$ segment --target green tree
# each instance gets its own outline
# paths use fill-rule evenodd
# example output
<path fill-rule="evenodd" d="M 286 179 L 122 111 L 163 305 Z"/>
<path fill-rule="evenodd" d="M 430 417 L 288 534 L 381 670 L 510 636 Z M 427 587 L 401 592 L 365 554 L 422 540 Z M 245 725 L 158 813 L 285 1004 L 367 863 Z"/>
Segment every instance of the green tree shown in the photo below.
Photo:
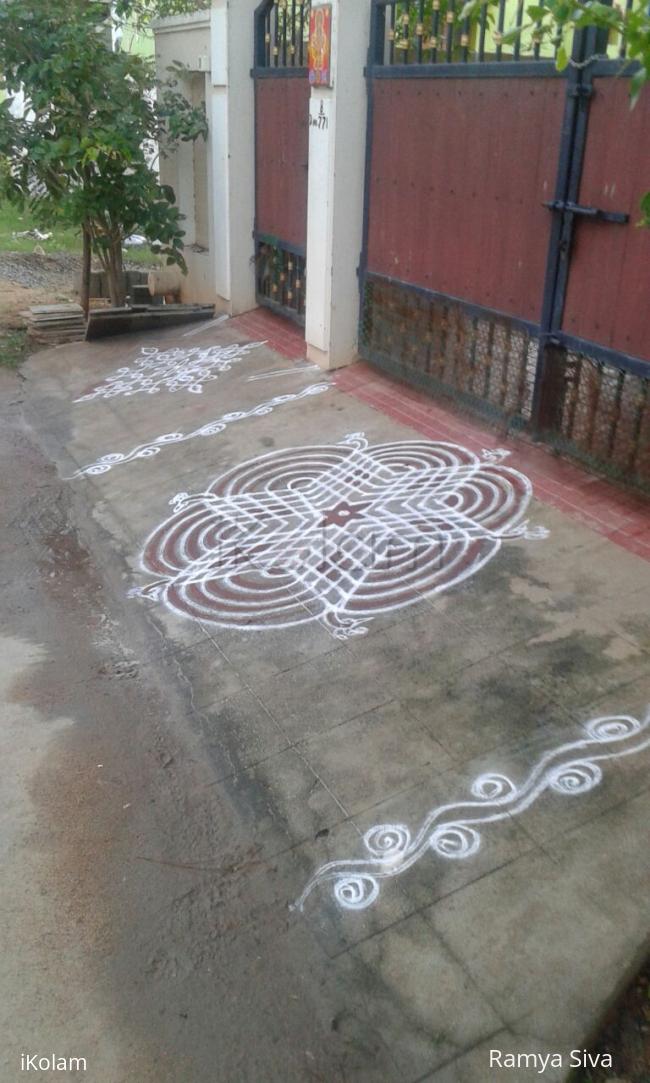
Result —
<path fill-rule="evenodd" d="M 110 48 L 111 7 L 101 0 L 3 0 L 0 4 L 0 89 L 6 96 L 0 106 L 0 198 L 29 206 L 40 225 L 73 224 L 83 233 L 85 274 L 89 274 L 91 250 L 107 271 L 112 303 L 124 304 L 122 253 L 124 239 L 136 230 L 145 236 L 155 251 L 184 269 L 182 220 L 171 187 L 160 185 L 148 162 L 156 144 L 170 152 L 179 142 L 207 136 L 205 112 L 192 106 L 178 90 L 178 79 L 157 83 L 153 61 Z M 21 89 L 26 97 L 24 117 L 13 116 L 10 108 L 14 95 Z M 123 0 L 118 15 L 125 18 L 135 5 Z"/>
<path fill-rule="evenodd" d="M 119 18 L 137 19 L 148 23 L 152 18 L 170 16 L 206 9 L 210 7 L 210 0 L 115 0 L 114 7 L 114 17 Z"/>

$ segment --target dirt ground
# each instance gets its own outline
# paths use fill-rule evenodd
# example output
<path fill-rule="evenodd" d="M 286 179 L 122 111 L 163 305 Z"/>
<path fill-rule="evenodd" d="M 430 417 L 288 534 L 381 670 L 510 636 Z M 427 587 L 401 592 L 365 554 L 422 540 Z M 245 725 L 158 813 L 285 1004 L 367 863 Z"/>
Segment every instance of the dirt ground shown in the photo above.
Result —
<path fill-rule="evenodd" d="M 36 253 L 0 252 L 0 330 L 24 326 L 20 313 L 33 305 L 70 302 L 78 299 L 76 283 L 81 271 L 81 257 L 73 253 L 63 252 L 41 255 Z M 145 265 L 126 260 L 125 269 L 142 270 Z"/>
<path fill-rule="evenodd" d="M 33 305 L 72 301 L 76 298 L 75 279 L 80 269 L 80 257 L 65 253 L 49 256 L 41 256 L 30 253 L 0 253 L 0 329 L 22 327 L 24 322 L 19 313 Z"/>

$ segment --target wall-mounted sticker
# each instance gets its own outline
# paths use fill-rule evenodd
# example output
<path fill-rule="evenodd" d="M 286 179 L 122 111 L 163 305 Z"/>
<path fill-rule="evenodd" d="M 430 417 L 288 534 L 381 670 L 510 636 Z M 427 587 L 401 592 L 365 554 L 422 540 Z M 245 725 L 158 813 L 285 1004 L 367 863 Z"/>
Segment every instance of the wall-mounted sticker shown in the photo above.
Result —
<path fill-rule="evenodd" d="M 310 13 L 308 54 L 309 60 L 309 83 L 316 86 L 331 86 L 331 48 L 332 4 L 324 4 L 312 8 Z"/>
<path fill-rule="evenodd" d="M 102 456 L 92 463 L 79 469 L 75 473 L 63 480 L 72 480 L 85 476 L 97 476 L 108 472 L 116 466 L 125 464 L 138 459 L 147 459 L 157 455 L 164 447 L 189 441 L 196 438 L 212 436 L 222 432 L 232 424 L 246 419 L 270 414 L 279 406 L 321 393 L 330 389 L 331 384 L 323 383 L 308 386 L 299 392 L 280 395 L 258 404 L 247 411 L 229 412 L 188 433 L 174 432 L 163 434 L 151 441 L 137 446 L 130 451 L 125 453 L 113 452 Z"/>
<path fill-rule="evenodd" d="M 118 368 L 101 383 L 76 399 L 76 403 L 122 396 L 127 397 L 142 393 L 155 394 L 164 389 L 170 392 L 185 391 L 200 395 L 205 384 L 218 378 L 220 374 L 229 370 L 233 364 L 248 356 L 250 352 L 264 345 L 264 341 L 223 346 L 193 347 L 174 347 L 164 350 L 153 347 L 142 347 L 140 356 L 133 365 Z"/>
<path fill-rule="evenodd" d="M 301 911 L 309 895 L 320 885 L 330 884 L 335 903 L 347 910 L 362 910 L 373 904 L 378 898 L 382 881 L 402 874 L 425 855 L 447 860 L 467 860 L 477 853 L 483 843 L 478 826 L 497 823 L 522 813 L 548 791 L 568 797 L 582 796 L 599 784 L 603 778 L 601 763 L 650 748 L 650 714 L 642 721 L 626 715 L 596 718 L 586 724 L 587 738 L 563 745 L 544 754 L 520 786 L 502 773 L 488 773 L 477 777 L 471 786 L 469 798 L 432 809 L 415 835 L 405 824 L 376 824 L 363 835 L 364 857 L 327 862 L 316 872 L 294 905 Z"/>
<path fill-rule="evenodd" d="M 526 476 L 502 464 L 507 451 L 484 451 L 480 456 L 458 445 L 418 440 L 369 446 L 364 434 L 352 434 L 336 445 L 312 446 L 276 451 L 239 465 L 215 480 L 205 492 L 178 494 L 171 502 L 174 512 L 148 537 L 142 559 L 143 569 L 156 577 L 152 583 L 131 593 L 160 600 L 180 615 L 219 625 L 262 630 L 319 621 L 338 639 L 364 634 L 373 616 L 408 605 L 469 578 L 495 556 L 506 539 L 546 537 L 544 528 L 530 528 L 524 517 L 533 490 Z"/>

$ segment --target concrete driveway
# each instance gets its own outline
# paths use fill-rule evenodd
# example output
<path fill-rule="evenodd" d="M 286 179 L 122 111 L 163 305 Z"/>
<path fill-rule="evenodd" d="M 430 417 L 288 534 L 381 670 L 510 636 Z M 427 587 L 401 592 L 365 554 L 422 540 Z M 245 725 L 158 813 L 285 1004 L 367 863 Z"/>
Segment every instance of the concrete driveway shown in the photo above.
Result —
<path fill-rule="evenodd" d="M 557 482 L 535 484 L 541 452 L 500 440 L 435 408 L 424 436 L 388 381 L 371 404 L 354 369 L 337 380 L 274 350 L 243 320 L 215 326 L 59 348 L 31 358 L 19 387 L 4 381 L 3 486 L 6 491 L 4 658 L 5 757 L 11 790 L 3 896 L 6 970 L 3 1080 L 17 1080 L 21 1052 L 88 1057 L 85 1078 L 100 1083 L 343 1080 L 480 1083 L 490 1079 L 563 1079 L 605 1007 L 648 945 L 650 794 L 650 565 L 642 554 L 648 520 L 641 504 L 560 464 Z M 592 514 L 563 508 L 569 488 L 593 493 Z M 489 1051 L 529 1058 L 506 1068 Z"/>

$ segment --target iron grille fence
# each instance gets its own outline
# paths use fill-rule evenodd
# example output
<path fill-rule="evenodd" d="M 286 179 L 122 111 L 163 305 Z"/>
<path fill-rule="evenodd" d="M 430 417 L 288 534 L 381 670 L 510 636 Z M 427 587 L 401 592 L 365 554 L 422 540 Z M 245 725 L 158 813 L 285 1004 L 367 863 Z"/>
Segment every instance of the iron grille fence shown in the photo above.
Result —
<path fill-rule="evenodd" d="M 471 22 L 469 18 L 460 21 L 458 16 L 464 5 L 462 0 L 381 0 L 377 10 L 381 24 L 375 42 L 374 63 L 378 65 L 460 63 L 531 59 L 554 59 L 562 39 L 544 41 L 540 27 L 525 30 L 511 42 L 506 32 L 524 24 L 524 0 L 517 1 L 514 25 L 506 22 L 508 6 L 507 0 L 500 0 L 495 9 L 483 6 L 478 22 Z"/>
<path fill-rule="evenodd" d="M 265 0 L 256 11 L 256 68 L 300 70 L 306 68 L 309 25 L 310 0 Z"/>
<path fill-rule="evenodd" d="M 258 300 L 279 313 L 288 316 L 297 322 L 304 323 L 306 287 L 305 256 L 296 250 L 289 250 L 287 246 L 273 239 L 258 236 L 256 242 L 256 289 Z"/>
<path fill-rule="evenodd" d="M 600 470 L 650 492 L 650 364 L 646 372 L 629 370 L 582 353 L 556 346 L 547 350 L 545 387 L 541 407 L 539 434 L 559 450 L 595 469 Z"/>
<path fill-rule="evenodd" d="M 369 274 L 366 279 L 361 330 L 361 344 L 364 354 L 394 374 L 447 397 L 489 418 L 504 421 L 513 429 L 521 429 L 530 421 L 539 342 L 532 326 L 450 298 Z"/>
<path fill-rule="evenodd" d="M 556 344 L 546 348 L 544 389 L 537 423 L 533 417 L 533 403 L 540 344 L 538 330 L 534 325 L 508 317 L 368 273 L 365 281 L 360 334 L 361 354 L 391 374 L 515 432 L 530 429 L 563 454 L 588 466 L 650 493 L 650 365 L 635 371 Z"/>

